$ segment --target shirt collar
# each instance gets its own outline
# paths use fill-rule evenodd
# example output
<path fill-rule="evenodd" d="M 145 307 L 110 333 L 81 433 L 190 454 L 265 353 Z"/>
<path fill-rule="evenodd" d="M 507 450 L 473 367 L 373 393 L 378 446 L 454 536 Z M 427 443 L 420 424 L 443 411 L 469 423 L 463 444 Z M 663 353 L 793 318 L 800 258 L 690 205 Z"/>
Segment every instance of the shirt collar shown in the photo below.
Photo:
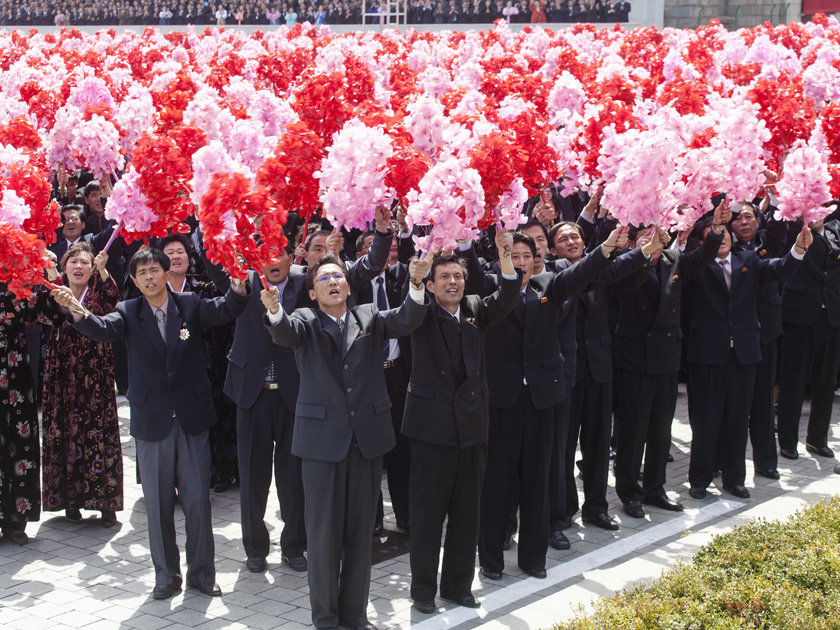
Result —
<path fill-rule="evenodd" d="M 169 294 L 167 290 L 167 296 L 165 301 L 160 307 L 156 307 L 152 305 L 147 301 L 151 310 L 154 316 L 158 308 L 162 309 L 164 313 L 164 317 L 165 319 L 168 311 Z"/>
<path fill-rule="evenodd" d="M 726 261 L 731 267 L 732 262 L 731 259 L 731 251 L 730 251 L 725 258 L 716 258 L 716 260 L 717 264 L 721 264 L 722 261 Z"/>

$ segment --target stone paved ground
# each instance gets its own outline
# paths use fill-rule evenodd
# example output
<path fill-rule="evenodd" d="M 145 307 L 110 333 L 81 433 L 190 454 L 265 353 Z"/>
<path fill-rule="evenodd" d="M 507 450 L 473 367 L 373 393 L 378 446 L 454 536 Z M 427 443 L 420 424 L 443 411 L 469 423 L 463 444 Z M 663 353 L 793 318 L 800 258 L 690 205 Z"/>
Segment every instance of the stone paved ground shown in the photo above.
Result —
<path fill-rule="evenodd" d="M 33 541 L 24 548 L 0 539 L 0 629 L 40 630 L 53 628 L 178 630 L 185 627 L 212 630 L 247 628 L 262 629 L 310 627 L 306 574 L 295 573 L 281 563 L 279 546 L 274 546 L 265 575 L 247 572 L 240 542 L 237 492 L 212 495 L 218 581 L 225 595 L 214 600 L 188 590 L 165 602 L 152 601 L 153 574 L 148 551 L 144 500 L 134 479 L 134 444 L 127 436 L 127 404 L 121 399 L 120 413 L 125 461 L 125 512 L 119 513 L 120 527 L 104 530 L 91 512 L 80 526 L 65 521 L 60 515 L 45 514 L 27 530 Z M 516 563 L 516 546 L 506 554 L 506 574 L 500 584 L 477 578 L 473 588 L 483 607 L 477 611 L 441 605 L 438 613 L 427 617 L 410 608 L 408 557 L 400 556 L 373 566 L 369 618 L 378 627 L 432 629 L 510 628 L 514 630 L 542 627 L 571 614 L 571 604 L 584 603 L 634 582 L 654 578 L 677 559 L 689 555 L 710 536 L 756 516 L 782 517 L 796 509 L 801 502 L 840 492 L 840 476 L 833 476 L 836 460 L 823 460 L 807 454 L 801 445 L 799 461 L 780 460 L 781 481 L 747 477 L 752 498 L 735 500 L 713 487 L 711 498 L 701 502 L 688 498 L 687 468 L 690 439 L 684 390 L 680 391 L 672 450 L 676 462 L 669 465 L 669 489 L 683 501 L 687 512 L 675 515 L 650 507 L 644 521 L 626 518 L 613 491 L 609 495 L 612 514 L 621 525 L 619 532 L 606 532 L 580 523 L 579 517 L 568 534 L 573 548 L 563 553 L 549 549 L 549 576 L 544 582 L 523 576 Z M 278 541 L 280 524 L 276 497 L 271 496 L 268 513 L 272 538 Z M 835 420 L 830 446 L 840 453 L 840 431 Z M 183 549 L 183 515 L 177 512 L 179 546 Z M 386 537 L 395 525 L 386 505 Z M 684 539 L 687 530 L 697 533 Z"/>

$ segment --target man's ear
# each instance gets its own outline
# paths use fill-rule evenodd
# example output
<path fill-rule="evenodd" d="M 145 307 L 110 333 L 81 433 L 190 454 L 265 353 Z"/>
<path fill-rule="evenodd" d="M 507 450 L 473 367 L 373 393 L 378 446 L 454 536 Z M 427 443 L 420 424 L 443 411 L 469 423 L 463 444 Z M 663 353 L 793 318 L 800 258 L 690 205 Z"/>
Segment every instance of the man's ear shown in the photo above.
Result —
<path fill-rule="evenodd" d="M 314 302 L 316 302 L 315 290 L 311 289 L 308 292 L 310 300 Z"/>

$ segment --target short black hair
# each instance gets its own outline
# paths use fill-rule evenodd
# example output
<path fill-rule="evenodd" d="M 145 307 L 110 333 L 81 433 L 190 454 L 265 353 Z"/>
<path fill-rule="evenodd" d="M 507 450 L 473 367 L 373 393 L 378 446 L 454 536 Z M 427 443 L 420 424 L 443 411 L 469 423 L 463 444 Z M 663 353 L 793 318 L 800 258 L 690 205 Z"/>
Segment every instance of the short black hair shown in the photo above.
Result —
<path fill-rule="evenodd" d="M 364 241 L 367 237 L 375 235 L 373 230 L 367 230 L 369 231 L 362 232 L 356 240 L 355 244 L 356 252 L 360 252 L 364 246 Z"/>
<path fill-rule="evenodd" d="M 313 232 L 306 238 L 304 245 L 304 249 L 308 252 L 311 246 L 312 242 L 315 238 L 321 236 L 328 237 L 332 234 L 330 231 L 321 229 Z"/>
<path fill-rule="evenodd" d="M 548 233 L 547 239 L 550 247 L 554 247 L 554 240 L 560 229 L 567 226 L 574 227 L 583 240 L 584 238 L 583 228 L 577 223 L 569 221 L 560 221 L 552 226 Z"/>
<path fill-rule="evenodd" d="M 95 190 L 100 191 L 100 184 L 98 180 L 92 180 L 85 185 L 83 195 L 85 199 Z"/>
<path fill-rule="evenodd" d="M 137 266 L 156 262 L 160 264 L 162 268 L 165 272 L 169 270 L 170 266 L 170 262 L 168 257 L 162 250 L 152 247 L 143 247 L 136 252 L 132 257 L 129 263 L 129 272 L 132 277 L 135 276 Z"/>
<path fill-rule="evenodd" d="M 543 223 L 537 219 L 531 216 L 525 223 L 518 226 L 517 232 L 534 227 L 538 227 L 542 230 L 545 237 L 548 241 L 549 231 Z"/>
<path fill-rule="evenodd" d="M 95 257 L 88 243 L 84 241 L 80 241 L 70 246 L 59 262 L 59 269 L 63 272 L 65 271 L 66 265 L 70 258 L 72 258 L 82 253 L 87 254 L 89 257 L 92 264 Z"/>
<path fill-rule="evenodd" d="M 468 280 L 468 272 L 466 262 L 461 258 L 455 255 L 439 255 L 434 258 L 427 281 L 428 280 L 434 281 L 436 276 L 436 269 L 441 266 L 452 263 L 457 264 L 462 270 L 465 280 Z"/>
<path fill-rule="evenodd" d="M 514 244 L 518 243 L 522 243 L 526 244 L 529 248 L 531 252 L 533 257 L 536 258 L 536 245 L 534 239 L 528 235 L 518 231 L 512 234 L 513 242 Z"/>
<path fill-rule="evenodd" d="M 66 217 L 64 216 L 65 212 L 71 211 L 77 214 L 80 220 L 83 218 L 83 210 L 81 206 L 73 204 L 64 206 L 61 210 L 62 219 L 62 223 L 66 222 Z"/>
<path fill-rule="evenodd" d="M 192 256 L 194 249 L 192 242 L 185 234 L 171 234 L 159 239 L 158 247 L 162 252 L 169 244 L 176 243 L 180 243 L 184 248 L 188 256 Z"/>
<path fill-rule="evenodd" d="M 307 290 L 313 290 L 318 271 L 321 267 L 330 264 L 338 265 L 344 275 L 346 281 L 349 283 L 349 275 L 346 267 L 342 260 L 337 256 L 333 254 L 328 254 L 320 258 L 316 263 L 314 263 L 307 272 L 306 281 Z"/>

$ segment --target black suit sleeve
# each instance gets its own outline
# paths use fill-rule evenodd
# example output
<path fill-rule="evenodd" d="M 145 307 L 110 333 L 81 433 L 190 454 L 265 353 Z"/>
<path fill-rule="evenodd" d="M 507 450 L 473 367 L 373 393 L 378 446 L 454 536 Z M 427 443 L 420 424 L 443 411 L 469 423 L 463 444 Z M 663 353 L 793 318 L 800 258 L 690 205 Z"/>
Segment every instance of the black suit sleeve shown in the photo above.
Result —
<path fill-rule="evenodd" d="M 473 294 L 483 297 L 489 296 L 492 292 L 498 288 L 498 280 L 499 276 L 489 274 L 484 271 L 480 262 L 474 245 L 467 250 L 463 250 L 458 252 L 460 256 L 464 259 L 467 265 L 467 279 L 464 291 L 468 294 Z"/>
<path fill-rule="evenodd" d="M 389 230 L 385 235 L 375 230 L 373 241 L 367 254 L 356 260 L 348 270 L 350 278 L 350 283 L 351 287 L 361 286 L 364 283 L 372 281 L 382 270 L 386 266 L 390 252 L 390 248 L 393 237 L 393 231 Z"/>
<path fill-rule="evenodd" d="M 398 249 L 398 261 L 407 265 L 414 256 L 416 252 L 413 238 L 410 236 L 405 238 L 397 237 Z"/>
<path fill-rule="evenodd" d="M 723 233 L 718 234 L 711 228 L 702 243 L 701 246 L 687 253 L 683 253 L 679 258 L 680 271 L 683 275 L 683 279 L 687 280 L 697 275 L 709 264 L 713 262 L 719 249 L 724 237 Z"/>
<path fill-rule="evenodd" d="M 490 295 L 481 299 L 478 312 L 479 320 L 484 328 L 492 325 L 500 321 L 511 311 L 515 308 L 519 298 L 520 287 L 522 283 L 521 276 L 521 272 L 517 271 L 517 278 L 511 280 L 500 276 L 499 283 L 499 289 Z"/>
<path fill-rule="evenodd" d="M 246 295 L 242 296 L 230 289 L 226 293 L 223 297 L 208 299 L 200 299 L 197 310 L 198 321 L 200 326 L 204 328 L 223 325 L 237 318 L 244 310 L 247 305 L 250 294 L 250 289 L 246 283 Z"/>
<path fill-rule="evenodd" d="M 280 308 L 280 317 L 279 321 L 272 324 L 268 318 L 268 312 L 263 316 L 264 322 L 272 339 L 273 343 L 281 346 L 294 348 L 302 346 L 306 339 L 306 325 L 304 321 L 298 317 L 286 315 L 284 310 Z"/>
<path fill-rule="evenodd" d="M 430 305 L 430 299 L 424 292 L 424 300 L 423 304 L 417 303 L 410 295 L 405 298 L 403 302 L 398 308 L 378 312 L 378 316 L 384 327 L 385 331 L 385 336 L 390 339 L 406 336 L 408 335 L 421 325 Z"/>
<path fill-rule="evenodd" d="M 78 321 L 73 323 L 74 327 L 88 337 L 99 342 L 111 342 L 123 340 L 125 332 L 125 325 L 124 314 L 118 306 L 118 309 L 106 315 L 101 316 L 91 315 Z"/>
<path fill-rule="evenodd" d="M 548 293 L 554 303 L 559 305 L 570 297 L 583 291 L 587 286 L 599 273 L 610 265 L 611 260 L 600 251 L 595 251 L 570 267 L 554 274 Z"/>

